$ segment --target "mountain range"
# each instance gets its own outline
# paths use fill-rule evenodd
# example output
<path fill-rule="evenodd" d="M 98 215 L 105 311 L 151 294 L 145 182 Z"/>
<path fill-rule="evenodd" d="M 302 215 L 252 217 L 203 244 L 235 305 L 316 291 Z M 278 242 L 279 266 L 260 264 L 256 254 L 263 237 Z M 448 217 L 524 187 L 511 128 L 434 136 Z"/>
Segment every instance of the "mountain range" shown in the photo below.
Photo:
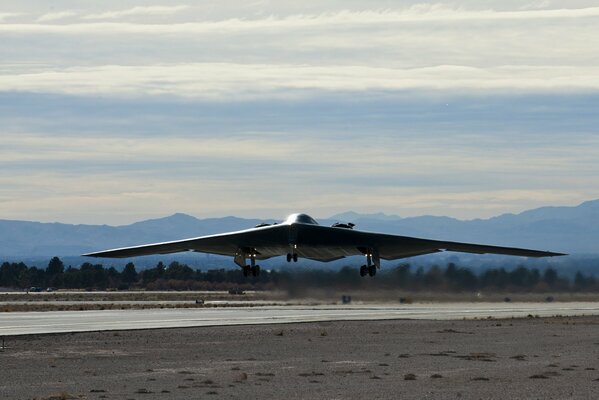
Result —
<path fill-rule="evenodd" d="M 337 222 L 351 222 L 356 224 L 356 229 L 435 239 L 522 247 L 568 253 L 572 255 L 599 258 L 599 200 L 592 200 L 573 207 L 543 207 L 516 214 L 505 214 L 487 219 L 460 220 L 441 216 L 424 216 L 404 218 L 396 215 L 374 214 L 361 214 L 349 211 L 318 221 L 325 226 Z M 82 253 L 117 247 L 181 239 L 248 228 L 262 222 L 274 222 L 274 220 L 250 219 L 232 217 L 198 219 L 189 215 L 178 213 L 167 217 L 142 221 L 122 226 L 94 225 L 77 225 L 7 220 L 0 220 L 0 260 L 39 260 L 54 256 L 70 258 L 75 263 L 84 260 L 77 257 Z M 221 257 L 196 254 L 181 255 L 182 256 L 223 261 Z"/>

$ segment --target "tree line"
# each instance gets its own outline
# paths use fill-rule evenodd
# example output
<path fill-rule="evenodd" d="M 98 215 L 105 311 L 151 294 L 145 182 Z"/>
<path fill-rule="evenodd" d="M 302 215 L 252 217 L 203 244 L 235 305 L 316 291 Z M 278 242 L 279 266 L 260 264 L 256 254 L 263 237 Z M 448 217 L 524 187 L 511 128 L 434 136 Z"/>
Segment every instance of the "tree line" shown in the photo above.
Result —
<path fill-rule="evenodd" d="M 481 290 L 496 291 L 583 291 L 588 292 L 599 291 L 599 281 L 593 276 L 578 272 L 572 280 L 560 275 L 556 269 L 548 268 L 543 270 L 520 267 L 510 270 L 502 268 L 489 269 L 477 274 L 470 269 L 451 263 L 444 267 L 436 266 L 426 269 L 420 267 L 415 269 L 407 263 L 383 270 L 373 280 L 360 277 L 355 267 L 344 267 L 339 270 L 322 270 L 301 268 L 264 271 L 257 277 L 244 277 L 240 271 L 223 269 L 203 271 L 175 261 L 167 266 L 160 261 L 155 267 L 138 271 L 133 263 L 129 263 L 120 271 L 112 267 L 106 268 L 101 264 L 84 263 L 77 268 L 65 265 L 58 257 L 53 257 L 46 268 L 30 267 L 23 263 L 4 262 L 0 267 L 0 287 L 28 289 L 32 287 L 101 290 L 109 289 L 186 290 L 226 290 L 234 288 L 261 290 L 275 289 L 292 290 L 305 287 L 350 289 L 367 288 L 394 288 L 410 290 L 436 290 L 452 292 Z"/>

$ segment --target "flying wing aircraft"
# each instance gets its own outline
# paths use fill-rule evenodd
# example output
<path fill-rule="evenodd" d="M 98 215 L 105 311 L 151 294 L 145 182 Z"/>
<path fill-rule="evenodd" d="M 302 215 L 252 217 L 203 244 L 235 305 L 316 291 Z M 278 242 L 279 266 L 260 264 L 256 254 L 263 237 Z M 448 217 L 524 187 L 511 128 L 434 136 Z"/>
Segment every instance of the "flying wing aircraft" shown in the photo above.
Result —
<path fill-rule="evenodd" d="M 234 262 L 241 267 L 245 276 L 251 275 L 256 276 L 260 274 L 260 266 L 256 264 L 256 260 L 263 260 L 273 257 L 286 255 L 287 262 L 296 262 L 300 258 L 328 262 L 350 256 L 361 255 L 366 258 L 366 263 L 360 267 L 360 276 L 374 276 L 381 265 L 381 259 L 391 260 L 446 251 L 450 251 L 483 254 L 487 253 L 528 257 L 541 257 L 560 256 L 566 254 L 517 248 L 432 240 L 403 236 L 354 230 L 354 224 L 337 223 L 330 227 L 320 225 L 311 217 L 305 214 L 292 214 L 284 222 L 277 224 L 260 224 L 251 229 L 168 242 L 129 247 L 84 254 L 93 257 L 120 258 L 191 251 L 224 255 L 234 257 Z"/>

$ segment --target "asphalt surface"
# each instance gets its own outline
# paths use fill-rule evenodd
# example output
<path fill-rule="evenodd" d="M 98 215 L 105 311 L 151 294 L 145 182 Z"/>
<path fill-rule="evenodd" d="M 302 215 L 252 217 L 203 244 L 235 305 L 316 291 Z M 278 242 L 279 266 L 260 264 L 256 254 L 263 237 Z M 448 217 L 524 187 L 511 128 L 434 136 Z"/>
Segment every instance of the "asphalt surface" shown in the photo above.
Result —
<path fill-rule="evenodd" d="M 585 302 L 571 302 L 569 303 L 454 303 L 395 305 L 344 305 L 243 307 L 192 309 L 110 310 L 94 311 L 11 312 L 0 314 L 0 336 L 8 336 L 34 334 L 143 329 L 246 325 L 276 324 L 306 322 L 409 319 L 449 320 L 524 317 L 599 315 L 599 303 Z"/>
<path fill-rule="evenodd" d="M 7 337 L 5 349 L 0 349 L 0 398 L 26 400 L 86 399 L 145 400 L 216 399 L 456 399 L 460 400 L 501 399 L 599 399 L 599 316 L 585 317 L 525 318 L 501 320 L 401 320 L 321 322 L 277 325 L 251 325 L 72 333 Z"/>

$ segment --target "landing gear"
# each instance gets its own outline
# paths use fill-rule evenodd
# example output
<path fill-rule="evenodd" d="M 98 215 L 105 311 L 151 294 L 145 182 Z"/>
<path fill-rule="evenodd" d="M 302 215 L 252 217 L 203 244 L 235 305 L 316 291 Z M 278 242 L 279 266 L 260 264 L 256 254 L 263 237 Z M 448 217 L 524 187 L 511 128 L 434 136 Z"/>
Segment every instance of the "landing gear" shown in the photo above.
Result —
<path fill-rule="evenodd" d="M 369 276 L 374 277 L 376 274 L 377 270 L 375 265 L 372 265 L 368 267 L 368 272 Z"/>
<path fill-rule="evenodd" d="M 241 251 L 236 255 L 235 262 L 241 266 L 244 277 L 252 276 L 256 277 L 260 275 L 260 266 L 256 264 L 256 260 L 257 252 L 252 248 L 250 252 Z M 250 261 L 250 265 L 246 265 L 246 257 L 249 256 Z"/>
<path fill-rule="evenodd" d="M 290 254 L 292 253 L 288 253 L 286 257 L 287 258 L 287 262 L 291 262 L 293 259 L 293 262 L 297 262 L 298 260 L 298 254 L 296 253 Z"/>
<path fill-rule="evenodd" d="M 261 269 L 259 265 L 250 266 L 246 265 L 247 266 L 242 267 L 242 269 L 244 277 L 252 276 L 256 277 L 260 275 L 260 273 Z"/>
<path fill-rule="evenodd" d="M 368 269 L 367 265 L 362 265 L 360 268 L 360 276 L 363 277 L 367 275 L 368 273 Z"/>
<path fill-rule="evenodd" d="M 380 260 L 376 254 L 373 258 L 373 251 L 370 249 L 366 249 L 362 251 L 364 251 L 366 258 L 367 264 L 360 267 L 360 276 L 363 277 L 367 275 L 371 277 L 375 277 L 377 270 L 380 266 Z"/>

